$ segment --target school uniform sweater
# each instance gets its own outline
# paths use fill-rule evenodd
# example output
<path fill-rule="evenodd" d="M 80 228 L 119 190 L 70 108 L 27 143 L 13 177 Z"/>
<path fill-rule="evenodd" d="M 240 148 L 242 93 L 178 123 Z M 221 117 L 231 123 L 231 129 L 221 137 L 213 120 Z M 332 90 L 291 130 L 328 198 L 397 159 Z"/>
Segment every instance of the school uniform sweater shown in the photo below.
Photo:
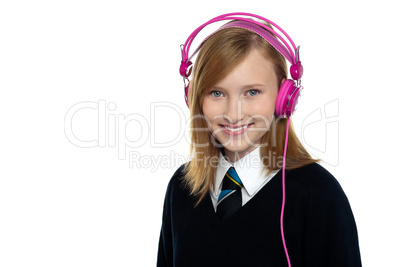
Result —
<path fill-rule="evenodd" d="M 210 267 L 237 266 L 242 267 L 279 266 L 283 267 L 287 265 L 281 237 L 279 221 L 282 200 L 281 185 L 282 171 L 278 172 L 257 194 L 235 213 L 225 220 L 221 220 L 216 214 L 210 197 L 206 196 L 195 208 L 196 199 L 190 195 L 182 180 L 184 164 L 176 171 L 168 185 L 164 205 L 157 263 L 157 267 Z M 284 217 L 284 230 L 289 255 L 293 267 L 356 267 L 361 265 L 356 224 L 348 200 L 336 179 L 320 165 L 314 163 L 297 169 L 286 171 L 286 203 Z"/>

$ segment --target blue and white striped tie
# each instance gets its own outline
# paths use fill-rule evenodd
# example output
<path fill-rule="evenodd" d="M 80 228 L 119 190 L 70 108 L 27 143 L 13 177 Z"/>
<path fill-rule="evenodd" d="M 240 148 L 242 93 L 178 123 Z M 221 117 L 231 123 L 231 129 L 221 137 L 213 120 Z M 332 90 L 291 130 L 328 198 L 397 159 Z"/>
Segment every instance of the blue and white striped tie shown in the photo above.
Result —
<path fill-rule="evenodd" d="M 222 190 L 218 198 L 217 207 L 217 215 L 222 219 L 226 219 L 235 212 L 242 206 L 242 198 L 241 189 L 244 187 L 241 181 L 234 168 L 232 166 L 227 172 L 224 177 L 222 186 Z"/>

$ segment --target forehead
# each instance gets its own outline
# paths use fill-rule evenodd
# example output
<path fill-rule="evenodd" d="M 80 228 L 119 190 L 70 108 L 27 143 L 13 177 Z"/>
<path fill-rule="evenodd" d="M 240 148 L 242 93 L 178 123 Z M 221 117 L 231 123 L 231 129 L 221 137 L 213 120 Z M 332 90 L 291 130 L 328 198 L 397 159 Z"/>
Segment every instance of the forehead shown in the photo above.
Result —
<path fill-rule="evenodd" d="M 276 76 L 273 63 L 268 59 L 257 49 L 252 49 L 245 58 L 230 71 L 224 78 L 217 82 L 215 86 L 220 87 L 235 87 L 244 83 L 263 84 L 268 85 L 272 81 L 276 82 Z"/>

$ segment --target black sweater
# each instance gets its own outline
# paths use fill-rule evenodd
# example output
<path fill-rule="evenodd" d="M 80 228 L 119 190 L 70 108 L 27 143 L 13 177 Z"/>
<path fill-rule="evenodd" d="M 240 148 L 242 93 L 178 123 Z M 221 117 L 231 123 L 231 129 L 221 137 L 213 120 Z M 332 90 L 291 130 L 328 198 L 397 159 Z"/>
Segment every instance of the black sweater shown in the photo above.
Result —
<path fill-rule="evenodd" d="M 215 213 L 210 196 L 206 196 L 199 205 L 194 207 L 196 199 L 189 194 L 182 181 L 183 165 L 174 174 L 168 186 L 165 199 L 158 255 L 157 266 L 192 267 L 237 266 L 242 267 L 279 266 L 286 267 L 287 263 L 280 232 L 280 215 L 282 196 L 281 183 L 282 171 L 278 172 L 256 195 L 233 215 L 225 220 L 220 220 Z M 286 201 L 284 219 L 284 231 L 290 259 L 293 267 L 356 267 L 361 265 L 356 225 L 349 203 L 341 187 L 333 176 L 317 163 L 300 168 L 286 171 Z"/>

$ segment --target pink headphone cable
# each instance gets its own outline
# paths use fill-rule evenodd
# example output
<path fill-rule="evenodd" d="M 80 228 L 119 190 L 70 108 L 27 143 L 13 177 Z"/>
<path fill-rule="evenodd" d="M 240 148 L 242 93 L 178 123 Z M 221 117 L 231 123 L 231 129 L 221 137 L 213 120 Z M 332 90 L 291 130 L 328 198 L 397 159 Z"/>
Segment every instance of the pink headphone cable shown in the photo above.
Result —
<path fill-rule="evenodd" d="M 289 126 L 290 118 L 287 118 L 286 135 L 284 148 L 283 159 L 282 178 L 282 204 L 280 220 L 280 225 L 282 240 L 284 249 L 288 264 L 288 267 L 291 267 L 291 264 L 289 256 L 287 249 L 284 233 L 283 225 L 283 221 L 285 202 L 285 173 L 286 159 L 286 155 L 288 140 Z"/>

